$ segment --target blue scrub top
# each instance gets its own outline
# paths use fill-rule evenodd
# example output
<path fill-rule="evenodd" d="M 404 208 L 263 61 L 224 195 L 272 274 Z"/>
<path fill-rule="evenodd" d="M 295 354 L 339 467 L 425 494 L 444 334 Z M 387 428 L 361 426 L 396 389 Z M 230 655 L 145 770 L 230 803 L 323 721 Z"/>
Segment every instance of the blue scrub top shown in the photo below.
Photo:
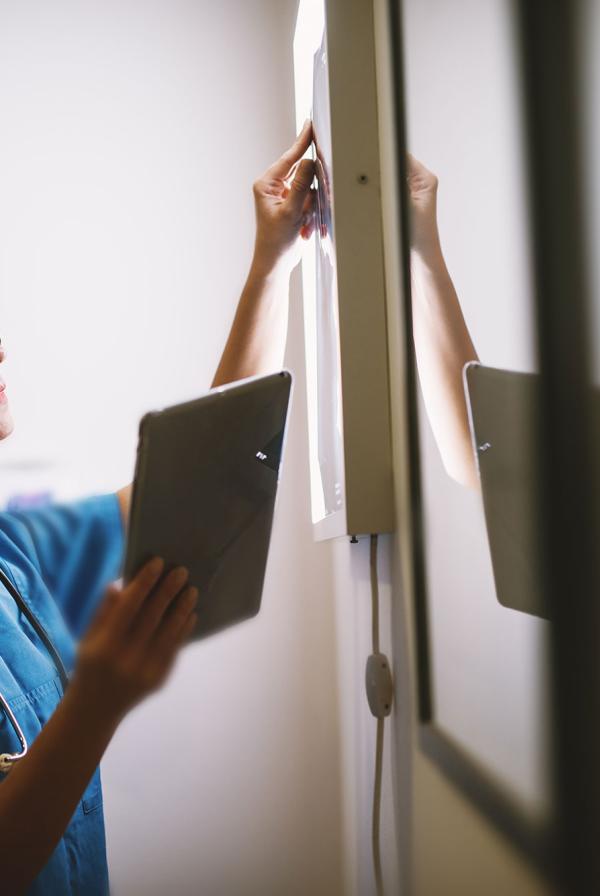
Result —
<path fill-rule="evenodd" d="M 68 670 L 73 668 L 76 642 L 88 624 L 107 584 L 119 576 L 123 553 L 123 529 L 119 504 L 116 494 L 88 499 L 74 504 L 20 512 L 0 513 L 0 565 L 44 627 Z M 47 649 L 4 586 L 0 581 L 0 691 L 11 708 L 30 745 L 54 711 L 62 695 L 62 687 L 58 671 Z M 27 893 L 37 896 L 103 896 L 109 892 L 100 773 L 96 770 L 56 850 Z M 0 753 L 20 751 L 19 740 L 0 706 Z"/>

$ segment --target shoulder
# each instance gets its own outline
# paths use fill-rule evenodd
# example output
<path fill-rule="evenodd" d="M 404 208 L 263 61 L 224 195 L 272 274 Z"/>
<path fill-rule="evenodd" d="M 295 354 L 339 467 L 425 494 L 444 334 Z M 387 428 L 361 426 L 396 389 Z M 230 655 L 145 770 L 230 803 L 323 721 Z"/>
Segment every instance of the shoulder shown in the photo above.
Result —
<path fill-rule="evenodd" d="M 120 556 L 123 544 L 123 524 L 118 497 L 114 493 L 63 504 L 53 504 L 29 510 L 0 512 L 0 558 L 12 567 L 16 566 L 28 578 L 41 574 L 48 584 L 55 588 L 58 572 L 65 569 L 65 563 L 72 572 L 78 567 L 92 565 L 94 556 Z"/>

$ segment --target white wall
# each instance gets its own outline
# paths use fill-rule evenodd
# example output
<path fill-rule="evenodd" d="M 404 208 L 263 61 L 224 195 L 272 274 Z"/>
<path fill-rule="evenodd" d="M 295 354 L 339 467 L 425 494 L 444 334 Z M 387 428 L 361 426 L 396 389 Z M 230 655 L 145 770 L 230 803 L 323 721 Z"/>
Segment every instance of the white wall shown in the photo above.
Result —
<path fill-rule="evenodd" d="M 19 427 L 12 442 L 2 446 L 3 495 L 30 483 L 51 485 L 58 495 L 107 489 L 123 484 L 131 476 L 138 418 L 145 409 L 193 396 L 207 387 L 225 338 L 251 253 L 253 230 L 251 182 L 293 138 L 292 37 L 296 3 L 279 0 L 89 0 L 24 0 L 18 4 L 0 1 L 0 333 L 11 355 L 5 373 Z M 116 896 L 165 894 L 334 894 L 340 892 L 340 795 L 333 610 L 330 597 L 331 557 L 328 546 L 314 546 L 310 527 L 299 289 L 293 288 L 289 364 L 298 376 L 288 451 L 261 616 L 256 620 L 188 650 L 168 688 L 125 720 L 103 764 L 110 867 Z"/>

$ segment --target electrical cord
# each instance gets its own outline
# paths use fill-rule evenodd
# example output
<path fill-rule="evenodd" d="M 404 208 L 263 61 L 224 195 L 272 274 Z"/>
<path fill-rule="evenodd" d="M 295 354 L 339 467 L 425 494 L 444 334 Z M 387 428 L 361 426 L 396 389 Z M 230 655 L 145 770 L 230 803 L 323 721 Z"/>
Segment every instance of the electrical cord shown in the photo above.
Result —
<path fill-rule="evenodd" d="M 372 847 L 374 872 L 377 896 L 384 896 L 384 891 L 381 858 L 380 839 L 380 824 L 383 756 L 384 736 L 384 719 L 378 719 L 376 734 L 376 753 L 373 804 L 372 837 Z"/>
<path fill-rule="evenodd" d="M 379 598 L 378 575 L 377 563 L 378 543 L 378 536 L 374 533 L 370 538 L 370 570 L 371 586 L 372 608 L 372 651 L 374 654 L 379 653 Z"/>
<path fill-rule="evenodd" d="M 375 767 L 373 797 L 372 820 L 372 852 L 374 873 L 377 896 L 384 896 L 384 890 L 381 857 L 381 842 L 380 829 L 384 735 L 384 716 L 377 717 Z M 375 533 L 370 540 L 370 561 L 372 612 L 372 653 L 376 656 L 380 655 L 379 628 L 379 596 L 377 558 L 378 537 Z"/>

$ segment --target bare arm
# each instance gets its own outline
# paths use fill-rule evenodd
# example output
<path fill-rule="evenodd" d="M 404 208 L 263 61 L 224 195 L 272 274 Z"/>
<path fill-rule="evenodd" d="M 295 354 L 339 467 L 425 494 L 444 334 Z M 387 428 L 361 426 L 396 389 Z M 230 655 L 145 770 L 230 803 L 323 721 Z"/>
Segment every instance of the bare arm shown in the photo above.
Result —
<path fill-rule="evenodd" d="M 312 142 L 312 126 L 308 121 L 295 142 L 254 184 L 256 215 L 256 236 L 254 256 L 225 347 L 212 383 L 213 388 L 250 376 L 266 374 L 283 367 L 288 321 L 288 295 L 290 274 L 300 258 L 299 236 L 307 240 L 313 231 L 313 196 L 311 189 L 314 173 L 314 163 L 302 157 Z M 131 498 L 131 484 L 117 491 L 125 527 L 128 521 Z"/>
<path fill-rule="evenodd" d="M 247 377 L 270 373 L 283 366 L 288 320 L 288 306 L 287 293 L 290 273 L 279 269 L 265 271 L 253 264 L 242 292 L 225 348 L 212 382 L 212 388 Z"/>
<path fill-rule="evenodd" d="M 466 402 L 463 388 L 462 373 L 465 364 L 477 358 L 442 251 L 438 233 L 436 212 L 437 178 L 415 159 L 409 155 L 409 188 L 412 216 L 411 251 L 411 270 L 413 305 L 413 330 L 419 377 L 429 419 L 447 472 L 460 483 L 475 488 L 480 486 L 472 449 Z"/>
<path fill-rule="evenodd" d="M 311 187 L 314 176 L 314 163 L 307 159 L 300 161 L 312 142 L 312 127 L 308 121 L 294 144 L 254 184 L 256 215 L 256 236 L 254 256 L 249 275 L 242 293 L 227 342 L 212 385 L 217 386 L 250 376 L 265 374 L 277 370 L 283 363 L 287 333 L 289 277 L 300 257 L 298 237 L 309 238 L 313 228 L 313 213 Z"/>
<path fill-rule="evenodd" d="M 118 725 L 130 708 L 163 683 L 179 648 L 195 624 L 196 590 L 185 587 L 187 580 L 185 570 L 174 570 L 161 580 L 163 564 L 155 559 L 143 569 L 122 592 L 112 588 L 82 644 L 74 678 L 61 702 L 25 757 L 18 761 L 0 786 L 0 828 L 2 832 L 2 866 L 3 892 L 10 896 L 23 893 L 47 862 L 62 836 L 91 777 Z"/>

